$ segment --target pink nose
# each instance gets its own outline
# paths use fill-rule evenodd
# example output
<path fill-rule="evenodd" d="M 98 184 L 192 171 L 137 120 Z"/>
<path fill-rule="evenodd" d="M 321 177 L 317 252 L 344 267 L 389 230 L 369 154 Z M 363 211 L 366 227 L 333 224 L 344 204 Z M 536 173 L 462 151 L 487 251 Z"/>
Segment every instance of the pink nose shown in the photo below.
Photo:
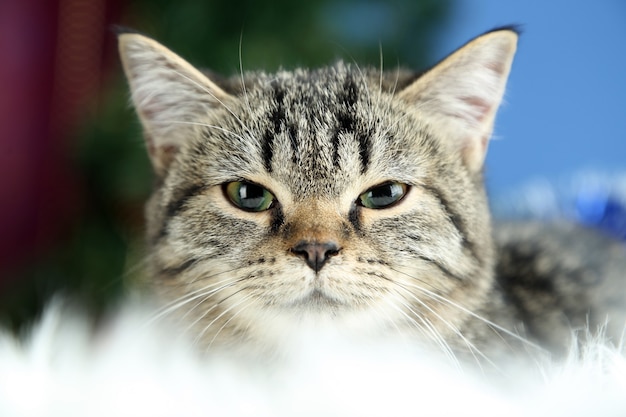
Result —
<path fill-rule="evenodd" d="M 313 269 L 315 272 L 319 272 L 329 258 L 337 254 L 341 250 L 335 242 L 300 241 L 290 250 L 295 254 L 303 258 L 309 267 Z"/>

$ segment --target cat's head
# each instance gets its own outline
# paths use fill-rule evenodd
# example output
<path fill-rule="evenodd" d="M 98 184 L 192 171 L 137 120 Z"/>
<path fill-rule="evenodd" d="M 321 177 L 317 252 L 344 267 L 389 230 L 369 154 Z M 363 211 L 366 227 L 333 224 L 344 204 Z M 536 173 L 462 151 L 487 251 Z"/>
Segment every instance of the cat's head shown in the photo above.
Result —
<path fill-rule="evenodd" d="M 402 71 L 382 72 L 341 63 L 316 70 L 300 69 L 275 73 L 245 73 L 225 82 L 206 75 L 155 41 L 138 34 L 120 34 L 121 55 L 158 183 L 147 209 L 151 281 L 196 330 L 200 339 L 228 339 L 238 335 L 256 338 L 277 323 L 308 315 L 351 321 L 370 330 L 390 328 L 410 329 L 428 336 L 452 334 L 482 302 L 492 282 L 493 255 L 489 215 L 482 182 L 482 166 L 495 114 L 501 100 L 518 39 L 514 30 L 496 30 L 476 38 L 419 77 Z"/>

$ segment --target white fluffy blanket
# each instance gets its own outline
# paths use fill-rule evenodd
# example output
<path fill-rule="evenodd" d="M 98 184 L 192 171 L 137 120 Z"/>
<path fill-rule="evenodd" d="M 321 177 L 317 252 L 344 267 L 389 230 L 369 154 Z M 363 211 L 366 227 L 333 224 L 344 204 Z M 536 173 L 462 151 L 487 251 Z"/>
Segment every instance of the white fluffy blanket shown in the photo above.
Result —
<path fill-rule="evenodd" d="M 504 376 L 492 377 L 460 371 L 399 343 L 385 343 L 367 348 L 352 342 L 313 338 L 305 341 L 291 358 L 269 364 L 221 353 L 200 358 L 190 346 L 174 338 L 170 329 L 144 326 L 146 314 L 133 305 L 125 307 L 95 334 L 84 318 L 53 303 L 29 335 L 19 339 L 6 332 L 0 335 L 0 417 L 53 416 L 57 417 L 90 416 L 371 416 L 626 416 L 626 356 L 623 348 L 598 341 L 581 352 L 573 352 L 570 359 L 562 363 L 539 362 L 533 367 L 510 367 Z"/>

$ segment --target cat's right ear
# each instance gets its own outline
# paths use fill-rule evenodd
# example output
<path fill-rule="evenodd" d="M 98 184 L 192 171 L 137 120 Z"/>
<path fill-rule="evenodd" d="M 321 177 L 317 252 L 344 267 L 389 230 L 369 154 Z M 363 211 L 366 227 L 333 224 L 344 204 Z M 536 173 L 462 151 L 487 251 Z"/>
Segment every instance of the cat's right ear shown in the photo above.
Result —
<path fill-rule="evenodd" d="M 202 119 L 212 108 L 223 106 L 230 96 L 198 70 L 177 55 L 154 40 L 136 33 L 123 33 L 118 36 L 120 55 L 125 74 L 130 86 L 132 100 L 142 124 L 151 161 L 156 174 L 160 176 L 164 176 L 173 158 L 182 145 L 199 130 Z"/>

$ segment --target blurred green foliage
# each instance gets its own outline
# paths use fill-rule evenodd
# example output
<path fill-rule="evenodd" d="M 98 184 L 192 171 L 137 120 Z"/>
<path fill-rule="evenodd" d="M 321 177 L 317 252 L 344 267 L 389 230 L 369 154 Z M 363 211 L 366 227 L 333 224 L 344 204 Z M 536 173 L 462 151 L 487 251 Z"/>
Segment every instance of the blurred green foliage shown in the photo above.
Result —
<path fill-rule="evenodd" d="M 188 0 L 173 1 L 169 0 L 134 1 L 130 14 L 139 17 L 137 29 L 157 39 L 196 65 L 210 66 L 213 70 L 227 74 L 239 71 L 239 49 L 241 45 L 243 67 L 273 70 L 279 67 L 308 66 L 324 65 L 340 57 L 355 60 L 361 64 L 380 65 L 379 42 L 391 67 L 395 67 L 398 61 L 405 65 L 422 66 L 432 47 L 433 33 L 441 24 L 449 8 L 449 0 L 309 0 L 300 2 L 289 0 L 260 1 L 254 0 L 214 0 L 210 1 Z"/>
<path fill-rule="evenodd" d="M 239 72 L 240 68 L 274 70 L 280 67 L 319 66 L 340 59 L 380 67 L 381 49 L 385 68 L 392 68 L 400 64 L 418 69 L 432 62 L 431 52 L 435 33 L 442 23 L 450 6 L 449 1 L 431 0 L 309 0 L 300 2 L 291 0 L 136 0 L 124 5 L 122 24 L 145 33 L 172 49 L 192 63 L 227 75 Z M 20 271 L 19 285 L 0 297 L 0 319 L 17 328 L 34 317 L 52 294 L 60 292 L 74 295 L 97 310 L 122 293 L 128 282 L 141 272 L 142 246 L 142 206 L 150 191 L 151 176 L 138 121 L 128 103 L 128 93 L 120 70 L 104 87 L 94 115 L 88 116 L 73 141 L 75 145 L 71 155 L 82 191 L 80 214 L 70 225 L 66 237 Z"/>

